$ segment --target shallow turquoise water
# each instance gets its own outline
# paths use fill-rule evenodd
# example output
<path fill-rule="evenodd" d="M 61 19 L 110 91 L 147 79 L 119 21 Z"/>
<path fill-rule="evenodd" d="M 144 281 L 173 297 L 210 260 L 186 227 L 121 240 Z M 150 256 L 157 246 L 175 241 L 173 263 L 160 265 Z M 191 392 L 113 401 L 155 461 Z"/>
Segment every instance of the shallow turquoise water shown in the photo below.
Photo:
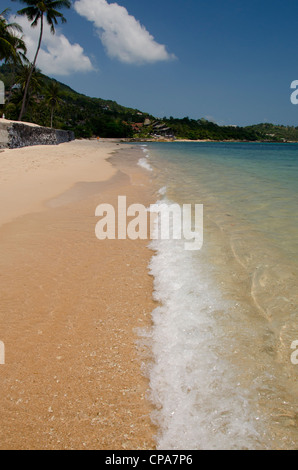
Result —
<path fill-rule="evenodd" d="M 256 230 L 263 233 L 270 241 L 283 250 L 287 254 L 298 260 L 298 144 L 293 144 L 217 143 L 176 143 L 151 145 L 152 154 L 160 156 L 159 166 L 168 164 L 166 181 L 169 188 L 183 199 L 200 200 L 207 196 L 224 208 L 229 208 L 237 217 L 242 218 Z M 181 178 L 184 179 L 181 187 Z"/>
<path fill-rule="evenodd" d="M 143 147 L 146 160 L 144 170 L 151 170 L 153 180 L 162 190 L 164 202 L 204 204 L 204 246 L 199 252 L 185 252 L 182 241 L 173 240 L 152 242 L 151 246 L 155 253 L 150 266 L 150 272 L 154 277 L 155 297 L 160 306 L 153 312 L 152 347 L 154 357 L 150 377 L 152 399 L 157 407 L 156 420 L 160 427 L 158 447 L 177 449 L 295 449 L 298 443 L 297 366 L 291 363 L 291 343 L 298 339 L 298 210 L 298 144 L 221 143 L 153 143 Z"/>

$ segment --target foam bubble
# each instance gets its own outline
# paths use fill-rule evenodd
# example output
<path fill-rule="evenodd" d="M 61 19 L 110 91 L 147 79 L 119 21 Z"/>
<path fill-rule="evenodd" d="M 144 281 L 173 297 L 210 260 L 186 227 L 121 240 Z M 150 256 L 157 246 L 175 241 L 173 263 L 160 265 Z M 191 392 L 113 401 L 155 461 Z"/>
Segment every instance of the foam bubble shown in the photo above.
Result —
<path fill-rule="evenodd" d="M 139 158 L 138 165 L 140 166 L 148 171 L 152 172 L 153 170 L 151 166 L 148 162 L 147 159 L 143 158 L 141 158 L 140 160 Z"/>
<path fill-rule="evenodd" d="M 152 313 L 153 325 L 151 336 L 154 361 L 149 373 L 151 397 L 156 407 L 154 418 L 160 429 L 157 446 L 158 449 L 234 449 L 257 448 L 258 439 L 257 420 L 246 392 L 237 382 L 237 375 L 228 360 L 222 354 L 225 349 L 225 336 L 217 321 L 218 316 L 227 315 L 234 305 L 223 298 L 212 277 L 212 270 L 202 252 L 192 253 L 184 250 L 184 240 L 154 240 L 150 246 L 155 252 L 150 264 L 150 272 L 154 277 L 154 299 L 160 304 Z"/>
<path fill-rule="evenodd" d="M 163 186 L 163 187 L 159 189 L 158 194 L 162 196 L 165 196 L 167 191 L 167 187 L 165 186 Z"/>

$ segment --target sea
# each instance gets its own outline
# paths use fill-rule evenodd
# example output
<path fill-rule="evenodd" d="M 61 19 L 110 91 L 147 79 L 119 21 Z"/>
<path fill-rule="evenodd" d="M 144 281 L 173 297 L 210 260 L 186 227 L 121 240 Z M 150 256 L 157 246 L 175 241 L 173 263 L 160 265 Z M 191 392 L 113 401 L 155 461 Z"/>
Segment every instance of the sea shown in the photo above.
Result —
<path fill-rule="evenodd" d="M 186 250 L 184 239 L 151 240 L 152 259 L 148 268 L 154 280 L 154 299 L 157 305 L 152 314 L 152 329 L 138 332 L 146 340 L 150 342 L 151 358 L 147 369 L 150 385 L 150 396 L 155 408 L 152 418 L 157 427 L 157 450 L 293 450 L 298 448 L 298 222 L 298 144 L 217 142 L 138 143 L 143 153 L 138 164 L 148 171 L 154 184 L 158 189 L 156 202 L 167 204 L 202 204 L 204 212 L 203 233 L 204 237 L 202 249 L 195 251 Z"/>

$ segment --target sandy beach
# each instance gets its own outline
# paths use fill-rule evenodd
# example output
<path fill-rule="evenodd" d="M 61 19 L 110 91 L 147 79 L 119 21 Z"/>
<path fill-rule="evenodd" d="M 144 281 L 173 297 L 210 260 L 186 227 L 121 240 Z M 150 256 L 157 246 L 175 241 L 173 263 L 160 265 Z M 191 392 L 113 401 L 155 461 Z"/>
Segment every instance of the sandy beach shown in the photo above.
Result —
<path fill-rule="evenodd" d="M 117 170 L 105 161 L 111 151 L 118 148 L 117 144 L 105 142 L 98 143 L 93 141 L 78 141 L 56 146 L 44 146 L 26 147 L 21 149 L 7 150 L 0 153 L 0 225 L 11 221 L 27 213 L 44 210 L 45 202 L 69 189 L 78 181 L 93 182 L 95 173 L 97 182 L 107 180 L 115 174 Z"/>
<path fill-rule="evenodd" d="M 139 150 L 117 143 L 89 141 L 76 141 L 58 146 L 33 147 L 16 150 L 6 150 L 0 153 L 0 274 L 1 278 L 0 303 L 0 339 L 5 345 L 5 365 L 0 365 L 0 449 L 153 449 L 155 430 L 150 418 L 152 407 L 147 398 L 148 383 L 142 372 L 142 347 L 137 347 L 137 329 L 150 326 L 152 308 L 152 279 L 148 274 L 147 267 L 151 254 L 146 241 L 99 241 L 95 236 L 95 208 L 102 203 L 117 204 L 118 195 L 126 195 L 129 203 L 137 202 L 147 205 L 153 200 L 153 189 L 150 185 L 150 174 L 136 165 Z M 119 152 L 108 161 L 108 157 L 115 151 Z"/>

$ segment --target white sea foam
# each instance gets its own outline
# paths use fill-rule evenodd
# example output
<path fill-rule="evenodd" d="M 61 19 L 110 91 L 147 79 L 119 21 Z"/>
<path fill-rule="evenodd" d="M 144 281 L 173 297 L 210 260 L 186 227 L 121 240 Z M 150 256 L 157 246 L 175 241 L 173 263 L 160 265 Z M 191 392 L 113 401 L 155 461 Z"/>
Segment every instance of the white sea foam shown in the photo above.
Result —
<path fill-rule="evenodd" d="M 296 227 L 293 195 L 297 189 L 297 149 L 294 144 L 285 147 L 248 144 L 206 144 L 206 148 L 198 144 L 162 144 L 150 146 L 150 163 L 155 171 L 155 183 L 159 185 L 159 199 L 171 194 L 175 202 L 204 202 L 205 214 L 204 248 L 197 252 L 184 251 L 184 240 L 154 240 L 150 246 L 156 251 L 149 267 L 154 278 L 154 295 L 160 306 L 152 312 L 153 328 L 147 331 L 144 341 L 151 349 L 153 361 L 147 370 L 150 381 L 151 397 L 156 407 L 153 420 L 158 424 L 157 449 L 295 449 L 297 445 L 297 428 L 293 425 L 297 414 L 296 371 L 290 360 L 290 346 L 295 337 L 295 315 L 297 303 L 294 284 L 297 261 L 297 246 L 294 235 Z M 272 314 L 269 322 L 263 312 L 266 304 Z M 293 257 L 295 265 L 288 265 L 288 254 Z M 264 204 L 264 187 L 268 196 Z M 285 248 L 285 257 L 278 248 Z M 276 246 L 270 245 L 270 237 Z M 254 275 L 255 259 L 257 268 Z"/>
<path fill-rule="evenodd" d="M 148 162 L 146 158 L 141 158 L 140 160 L 139 158 L 138 165 L 147 170 L 151 172 L 153 171 L 152 167 L 151 166 Z"/>
<path fill-rule="evenodd" d="M 165 196 L 167 191 L 167 187 L 165 186 L 163 186 L 163 187 L 159 189 L 158 193 L 160 194 L 158 195 Z"/>
<path fill-rule="evenodd" d="M 229 314 L 229 309 L 234 308 L 233 304 L 224 300 L 212 277 L 211 268 L 201 252 L 194 254 L 184 250 L 184 240 L 159 240 L 151 241 L 151 247 L 155 252 L 150 264 L 150 272 L 154 277 L 154 298 L 161 304 L 153 311 L 152 346 L 154 360 L 149 375 L 152 400 L 156 406 L 155 420 L 160 430 L 157 449 L 233 449 L 256 448 L 258 440 L 257 417 L 252 411 L 247 393 L 237 382 L 237 376 L 228 359 L 223 357 L 225 337 L 217 321 L 218 317 Z"/>

